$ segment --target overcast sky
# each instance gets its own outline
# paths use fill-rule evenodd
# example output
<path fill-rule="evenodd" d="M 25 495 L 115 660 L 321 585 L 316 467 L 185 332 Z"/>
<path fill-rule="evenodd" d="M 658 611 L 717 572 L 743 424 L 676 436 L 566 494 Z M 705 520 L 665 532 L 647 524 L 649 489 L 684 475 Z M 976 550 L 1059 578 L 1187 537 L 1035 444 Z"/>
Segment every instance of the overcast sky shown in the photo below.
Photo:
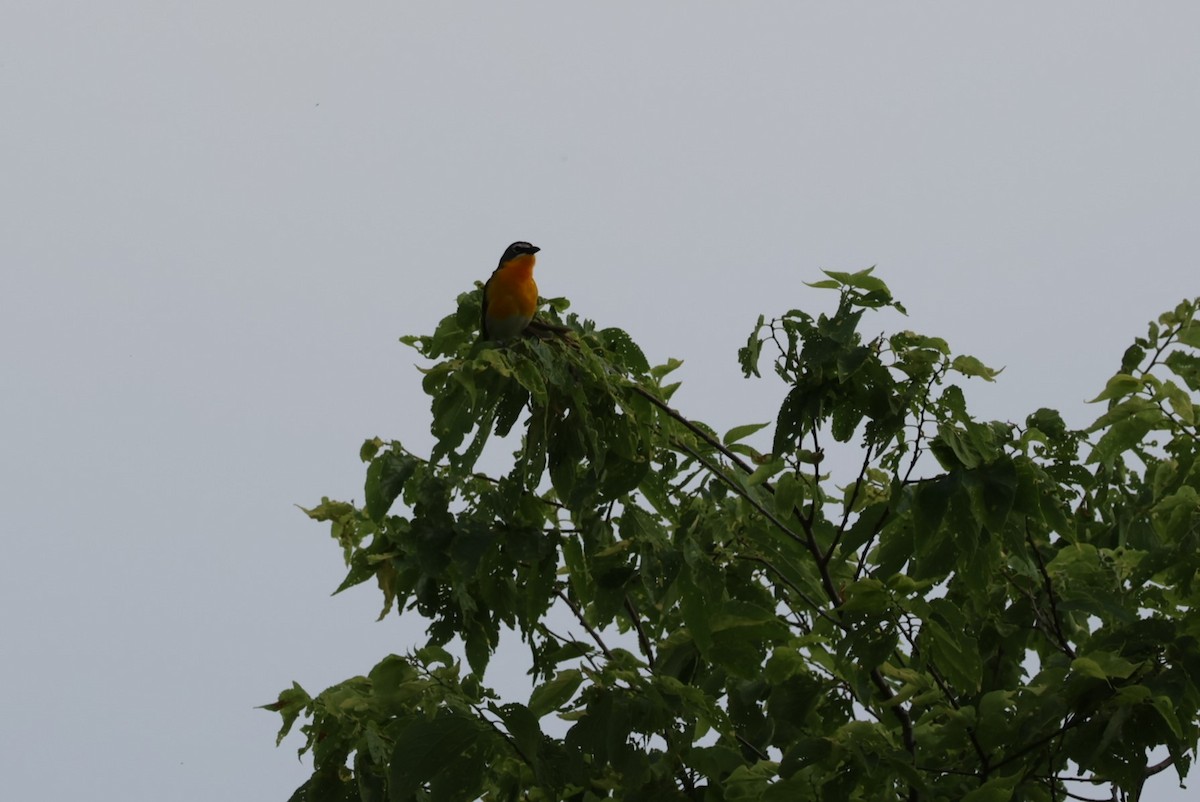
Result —
<path fill-rule="evenodd" d="M 579 314 L 628 331 L 654 361 L 685 359 L 676 406 L 719 429 L 773 417 L 781 396 L 777 383 L 742 381 L 734 357 L 759 313 L 827 309 L 831 294 L 804 287 L 825 269 L 876 268 L 911 313 L 901 326 L 937 336 L 1005 371 L 997 384 L 969 392 L 979 415 L 1012 420 L 1049 405 L 1080 426 L 1098 413 L 1087 406 L 1150 317 L 1200 291 L 1196 258 L 1200 226 L 1200 5 L 1193 3 L 556 3 L 72 2 L 7 0 L 0 19 L 0 502 L 4 511 L 0 585 L 0 773 L 9 799 L 285 800 L 310 770 L 296 760 L 297 736 L 274 748 L 278 717 L 256 709 L 295 679 L 314 693 L 418 642 L 420 620 L 374 621 L 380 596 L 370 585 L 330 599 L 344 572 L 337 546 L 293 505 L 362 497 L 358 445 L 375 435 L 428 449 L 428 405 L 401 334 L 426 333 L 517 238 L 542 246 L 537 273 L 543 296 L 568 296 Z M 1185 799 L 1168 772 L 1155 780 L 1155 799 Z"/>

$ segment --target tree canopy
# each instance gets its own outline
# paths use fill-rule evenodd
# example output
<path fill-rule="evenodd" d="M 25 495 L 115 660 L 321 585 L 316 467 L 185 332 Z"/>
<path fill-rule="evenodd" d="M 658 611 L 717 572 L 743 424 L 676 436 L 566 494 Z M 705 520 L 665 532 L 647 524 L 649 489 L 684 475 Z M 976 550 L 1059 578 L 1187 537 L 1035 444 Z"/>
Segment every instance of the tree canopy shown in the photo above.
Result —
<path fill-rule="evenodd" d="M 569 315 L 564 299 L 550 299 L 544 315 L 571 330 L 503 345 L 478 341 L 479 289 L 465 293 L 432 335 L 402 338 L 420 353 L 435 445 L 425 457 L 378 437 L 361 446 L 366 473 L 363 505 L 324 498 L 306 513 L 329 524 L 349 568 L 339 591 L 374 579 L 383 597 L 383 612 L 426 619 L 426 641 L 314 696 L 295 683 L 268 706 L 282 715 L 281 740 L 299 719 L 314 771 L 294 800 L 706 800 L 999 800 L 1137 799 L 1148 777 L 1168 769 L 1182 782 L 1196 751 L 1200 698 L 1200 620 L 1198 607 L 1200 298 L 1165 312 L 1120 358 L 1120 368 L 1095 400 L 1104 410 L 1090 427 L 1076 431 L 1053 409 L 1039 408 L 1020 423 L 977 420 L 969 413 L 960 382 L 995 379 L 996 372 L 938 338 L 904 331 L 875 337 L 864 323 L 881 308 L 905 311 L 870 270 L 828 274 L 813 285 L 837 293 L 836 311 L 814 316 L 798 309 L 755 323 L 738 359 L 746 378 L 772 372 L 783 383 L 777 419 L 717 430 L 672 408 L 674 359 L 653 367 L 627 333 Z M 489 672 L 519 670 L 533 679 L 529 698 L 503 699 L 489 684 Z M 489 660 L 505 634 L 527 644 L 528 664 L 497 666 Z M 489 441 L 517 446 L 494 474 L 476 469 Z"/>

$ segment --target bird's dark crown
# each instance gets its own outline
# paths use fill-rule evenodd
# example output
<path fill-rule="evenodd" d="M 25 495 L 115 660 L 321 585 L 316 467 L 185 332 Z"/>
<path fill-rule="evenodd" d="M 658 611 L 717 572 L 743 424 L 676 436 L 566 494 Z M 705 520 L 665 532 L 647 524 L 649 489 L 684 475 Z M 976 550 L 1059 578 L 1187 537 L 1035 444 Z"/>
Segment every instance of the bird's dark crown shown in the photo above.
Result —
<path fill-rule="evenodd" d="M 517 241 L 508 246 L 501 258 L 500 263 L 502 264 L 520 255 L 529 254 L 534 254 L 540 251 L 540 248 L 524 241 Z"/>

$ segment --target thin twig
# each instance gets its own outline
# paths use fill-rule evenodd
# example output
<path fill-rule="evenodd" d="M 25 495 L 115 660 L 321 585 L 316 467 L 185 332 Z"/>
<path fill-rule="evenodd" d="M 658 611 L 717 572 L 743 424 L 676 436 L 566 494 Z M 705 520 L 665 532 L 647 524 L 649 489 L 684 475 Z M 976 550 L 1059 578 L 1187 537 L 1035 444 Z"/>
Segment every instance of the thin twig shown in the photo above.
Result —
<path fill-rule="evenodd" d="M 891 514 L 891 507 L 890 504 L 884 510 L 875 524 L 870 535 L 861 548 L 859 559 L 856 568 L 854 576 L 855 581 L 859 580 L 865 568 L 866 561 L 870 548 L 874 541 L 879 535 Z"/>
<path fill-rule="evenodd" d="M 721 453 L 728 459 L 748 474 L 753 473 L 753 468 L 746 463 L 734 453 L 708 433 L 644 388 L 636 384 L 630 384 L 630 389 L 642 396 L 705 442 Z M 774 491 L 765 481 L 762 486 L 770 491 Z"/>
<path fill-rule="evenodd" d="M 743 736 L 735 731 L 733 734 L 735 738 L 740 744 L 754 752 L 757 757 L 761 760 L 768 760 L 769 756 L 756 747 L 756 746 Z"/>
<path fill-rule="evenodd" d="M 869 467 L 873 449 L 869 446 L 864 450 L 866 451 L 859 475 L 855 481 L 853 490 L 850 498 L 844 509 L 842 519 L 829 547 L 825 553 L 824 560 L 826 564 L 830 561 L 847 527 L 850 515 L 856 502 L 862 486 L 866 479 L 866 474 Z"/>
<path fill-rule="evenodd" d="M 1185 323 L 1179 323 L 1176 327 L 1166 333 L 1162 338 L 1161 343 L 1155 352 L 1149 363 L 1141 371 L 1142 376 L 1146 376 L 1159 362 L 1158 360 L 1170 345 L 1174 344 L 1179 333 L 1185 328 Z M 1186 325 L 1190 325 L 1190 320 Z"/>
<path fill-rule="evenodd" d="M 640 615 L 631 598 L 626 594 L 624 601 L 624 605 L 634 627 L 635 627 L 640 647 L 647 660 L 648 665 L 652 670 L 655 665 L 655 656 L 651 647 L 651 643 L 644 630 Z"/>
<path fill-rule="evenodd" d="M 1072 659 L 1076 658 L 1076 653 L 1068 641 L 1062 628 L 1054 588 L 1039 550 L 1033 540 L 1029 530 L 1028 518 L 1025 518 L 1025 529 L 1026 539 L 1037 563 L 1049 601 L 1051 612 L 1051 622 L 1060 645 L 1066 655 Z"/>
<path fill-rule="evenodd" d="M 1079 716 L 1070 718 L 1060 727 L 1052 733 L 1030 743 L 993 765 L 992 770 L 995 771 L 1023 757 L 1030 752 L 1034 751 L 1050 741 L 1064 734 L 1070 730 L 1088 721 L 1087 717 Z"/>
<path fill-rule="evenodd" d="M 836 608 L 841 605 L 841 599 L 817 542 L 812 528 L 816 513 L 820 477 L 818 464 L 814 463 L 814 491 L 809 519 L 800 518 L 806 537 L 800 537 L 755 499 L 738 483 L 726 475 L 715 465 L 682 441 L 677 441 L 675 445 L 690 455 L 732 488 L 778 529 L 810 550 L 817 561 L 823 586 L 832 605 Z M 753 472 L 749 466 L 728 449 L 686 418 L 643 388 L 630 384 L 632 389 L 661 409 L 711 446 L 748 474 Z M 912 718 L 907 708 L 899 704 L 891 708 L 900 725 L 906 750 L 915 757 L 916 749 Z M 885 705 L 896 696 L 877 668 L 871 670 L 870 676 Z M 910 786 L 908 798 L 913 802 L 920 797 L 915 786 Z M 814 451 L 819 453 L 820 447 L 813 428 Z M 764 481 L 764 490 L 773 494 L 774 489 Z M 849 626 L 843 623 L 838 626 L 844 630 Z M 814 606 L 814 610 L 821 611 L 820 607 Z"/>
<path fill-rule="evenodd" d="M 1168 409 L 1161 400 L 1157 400 L 1151 399 L 1166 418 L 1174 424 L 1176 429 L 1188 436 L 1191 440 L 1200 442 L 1200 429 L 1195 428 L 1191 429 L 1172 411 Z"/>
<path fill-rule="evenodd" d="M 986 780 L 990 772 L 990 758 L 983 748 L 978 739 L 974 728 L 969 726 L 965 729 L 982 768 L 981 779 Z M 953 709 L 960 710 L 961 706 L 935 665 L 930 663 L 928 670 L 930 675 Z M 913 654 L 917 654 L 917 646 L 910 632 L 900 624 L 899 620 L 893 618 L 892 622 L 904 638 Z"/>
<path fill-rule="evenodd" d="M 916 747 L 912 720 L 909 711 L 902 705 L 897 704 L 892 709 L 894 714 L 900 722 L 905 749 L 915 758 L 916 754 Z M 883 698 L 885 704 L 894 698 L 895 694 L 877 667 L 870 671 L 870 677 Z"/>
<path fill-rule="evenodd" d="M 828 613 L 811 597 L 793 582 L 778 568 L 766 559 L 756 555 L 736 555 L 737 558 L 758 563 L 772 572 L 811 608 L 813 612 L 839 629 L 848 632 L 849 626 L 839 618 Z"/>
<path fill-rule="evenodd" d="M 612 660 L 614 655 L 604 642 L 595 628 L 588 623 L 582 611 L 576 603 L 560 588 L 555 588 L 555 592 L 556 596 L 566 603 L 576 618 L 589 634 L 598 646 L 607 659 Z"/>
<path fill-rule="evenodd" d="M 560 643 L 581 643 L 572 638 L 566 638 L 556 633 L 542 622 L 540 629 Z M 591 666 L 594 671 L 600 671 L 600 667 L 593 659 L 590 653 L 584 652 L 581 656 Z"/>
<path fill-rule="evenodd" d="M 817 504 L 820 494 L 820 460 L 814 459 L 812 463 L 813 469 L 813 492 L 808 518 L 800 518 L 805 521 L 805 531 L 809 537 L 814 554 L 818 561 L 822 561 L 822 556 L 813 536 L 813 526 L 816 520 Z M 814 454 L 821 454 L 822 452 L 817 436 L 817 430 L 815 424 L 811 430 Z"/>
<path fill-rule="evenodd" d="M 1103 798 L 1104 799 L 1080 796 L 1064 789 L 1063 792 L 1066 797 L 1070 799 L 1077 800 L 1080 802 L 1112 802 L 1113 797 Z"/>
<path fill-rule="evenodd" d="M 488 725 L 501 739 L 505 741 L 521 760 L 533 771 L 537 768 L 533 761 L 522 749 L 513 737 L 498 726 L 495 722 L 485 715 L 485 710 L 477 704 L 469 700 L 463 700 L 475 713 L 478 719 Z M 422 667 L 418 666 L 418 670 L 428 679 L 433 681 L 447 690 L 452 691 L 456 689 L 433 673 Z"/>
<path fill-rule="evenodd" d="M 799 543 L 805 543 L 805 539 L 793 531 L 775 515 L 769 511 L 757 500 L 750 495 L 741 484 L 724 474 L 717 465 L 708 460 L 695 449 L 681 441 L 677 441 L 676 446 L 687 453 L 703 465 L 713 474 L 722 480 L 744 499 L 777 528 L 783 533 Z"/>

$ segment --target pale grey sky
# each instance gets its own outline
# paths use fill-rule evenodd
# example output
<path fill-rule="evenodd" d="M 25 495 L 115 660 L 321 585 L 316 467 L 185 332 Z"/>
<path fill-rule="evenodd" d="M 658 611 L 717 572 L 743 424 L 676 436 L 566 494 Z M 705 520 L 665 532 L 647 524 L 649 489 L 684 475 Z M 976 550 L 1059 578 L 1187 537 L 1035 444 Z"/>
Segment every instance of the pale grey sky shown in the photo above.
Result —
<path fill-rule="evenodd" d="M 653 360 L 685 359 L 676 406 L 718 428 L 774 417 L 780 387 L 741 380 L 734 356 L 758 314 L 827 305 L 827 294 L 803 287 L 822 269 L 856 270 L 873 264 L 910 311 L 909 326 L 1006 370 L 997 385 L 972 389 L 979 414 L 1016 420 L 1040 406 L 1058 406 L 1075 425 L 1144 322 L 1199 288 L 1196 256 L 1200 230 L 1200 7 L 1193 3 L 551 3 L 8 1 L 0 17 L 0 503 L 5 511 L 0 569 L 0 771 L 9 799 L 285 799 L 308 772 L 295 758 L 297 736 L 274 749 L 275 716 L 254 709 L 296 679 L 313 693 L 415 643 L 420 621 L 374 622 L 378 595 L 367 587 L 329 599 L 342 575 L 339 550 L 293 506 L 328 496 L 361 499 L 360 441 L 376 435 L 427 448 L 427 404 L 400 335 L 427 332 L 517 238 L 542 246 L 537 277 L 545 296 L 567 295 L 581 315 L 628 330 Z M 1185 799 L 1169 774 L 1156 779 L 1156 799 Z"/>

